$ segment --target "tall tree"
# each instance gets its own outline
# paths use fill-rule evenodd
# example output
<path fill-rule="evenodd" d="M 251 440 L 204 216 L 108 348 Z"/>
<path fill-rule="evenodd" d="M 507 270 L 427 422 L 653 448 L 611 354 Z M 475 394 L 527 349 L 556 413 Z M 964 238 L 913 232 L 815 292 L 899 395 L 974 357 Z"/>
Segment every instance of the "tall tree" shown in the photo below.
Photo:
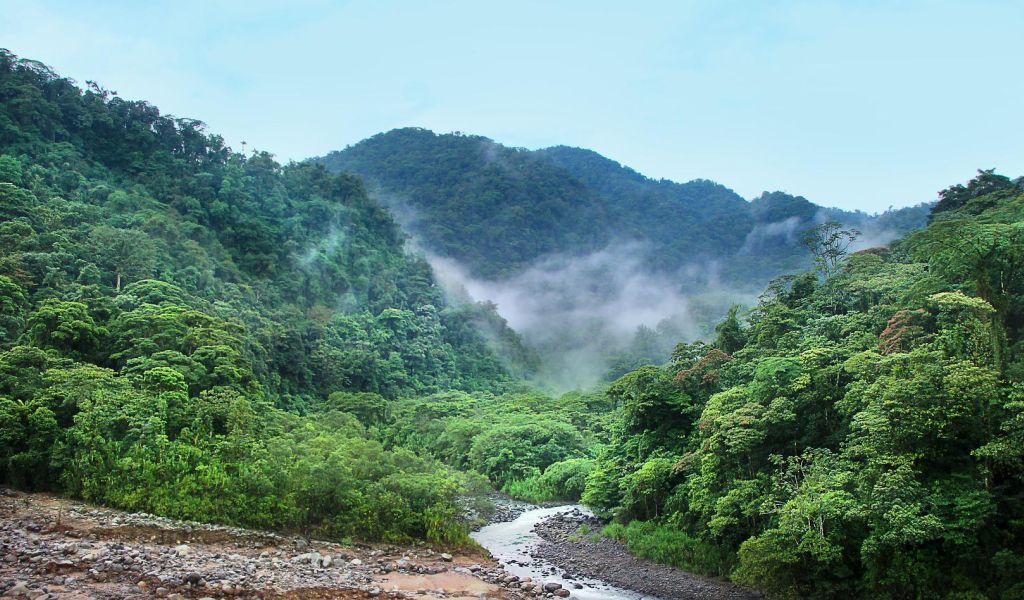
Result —
<path fill-rule="evenodd" d="M 135 229 L 120 229 L 105 225 L 101 225 L 94 228 L 90 234 L 90 241 L 102 266 L 113 272 L 115 276 L 115 290 L 120 292 L 124 280 L 143 278 L 152 275 L 156 262 L 156 250 L 155 245 L 146 233 Z"/>

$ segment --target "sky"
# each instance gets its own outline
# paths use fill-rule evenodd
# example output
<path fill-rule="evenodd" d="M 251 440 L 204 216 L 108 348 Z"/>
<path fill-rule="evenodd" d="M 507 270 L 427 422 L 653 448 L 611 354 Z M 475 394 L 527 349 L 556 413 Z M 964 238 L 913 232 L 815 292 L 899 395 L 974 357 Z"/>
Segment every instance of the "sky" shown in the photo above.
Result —
<path fill-rule="evenodd" d="M 81 83 L 91 79 L 127 98 L 148 100 L 166 114 L 203 120 L 233 147 L 270 151 L 284 162 L 325 154 L 382 131 L 409 126 L 484 135 L 506 145 L 535 148 L 560 144 L 590 148 L 656 179 L 713 179 L 750 198 L 772 189 L 805 196 L 820 204 L 872 212 L 934 200 L 936 191 L 971 177 L 977 168 L 992 168 L 1011 176 L 1024 175 L 1024 33 L 1024 1 L 719 1 L 609 2 L 599 1 L 432 2 L 293 0 L 289 2 L 0 0 L 0 47 L 47 64 Z"/>

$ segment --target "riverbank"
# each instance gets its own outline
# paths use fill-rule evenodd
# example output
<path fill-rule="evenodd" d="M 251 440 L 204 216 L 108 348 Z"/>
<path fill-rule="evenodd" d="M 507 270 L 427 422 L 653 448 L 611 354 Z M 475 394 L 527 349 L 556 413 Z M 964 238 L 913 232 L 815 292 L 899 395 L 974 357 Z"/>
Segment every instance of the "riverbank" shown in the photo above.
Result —
<path fill-rule="evenodd" d="M 497 496 L 490 520 L 496 538 L 485 541 L 501 564 L 479 550 L 450 555 L 421 544 L 339 544 L 268 532 L 176 520 L 91 506 L 43 494 L 26 494 L 0 489 L 0 596 L 38 600 L 135 599 L 139 598 L 273 600 L 381 598 L 468 600 L 572 597 L 584 600 L 655 598 L 748 600 L 759 596 L 731 585 L 634 558 L 622 545 L 610 539 L 576 535 L 582 524 L 596 530 L 600 523 L 576 507 L 542 507 Z M 507 546 L 502 549 L 494 545 L 496 539 Z"/>
<path fill-rule="evenodd" d="M 507 587 L 547 597 L 553 595 L 589 600 L 748 600 L 762 597 L 758 593 L 721 581 L 697 575 L 634 557 L 623 544 L 598 534 L 603 523 L 582 506 L 570 505 L 538 507 L 507 499 L 502 503 L 515 508 L 507 514 L 512 518 L 504 522 L 494 520 L 471 536 L 496 559 L 508 574 L 498 582 Z"/>
<path fill-rule="evenodd" d="M 625 545 L 599 534 L 604 523 L 578 508 L 552 515 L 537 524 L 533 531 L 544 541 L 535 547 L 531 556 L 557 567 L 568 580 L 599 579 L 611 585 L 666 600 L 754 600 L 762 595 L 727 582 L 705 577 L 636 557 L 629 552 Z"/>
<path fill-rule="evenodd" d="M 521 599 L 526 594 L 497 585 L 507 575 L 484 553 L 445 554 L 423 545 L 361 544 L 343 545 L 266 532 L 181 521 L 91 506 L 42 494 L 25 494 L 0 489 L 0 595 L 37 600 L 228 598 L 271 600 L 385 598 L 476 600 L 482 598 Z"/>

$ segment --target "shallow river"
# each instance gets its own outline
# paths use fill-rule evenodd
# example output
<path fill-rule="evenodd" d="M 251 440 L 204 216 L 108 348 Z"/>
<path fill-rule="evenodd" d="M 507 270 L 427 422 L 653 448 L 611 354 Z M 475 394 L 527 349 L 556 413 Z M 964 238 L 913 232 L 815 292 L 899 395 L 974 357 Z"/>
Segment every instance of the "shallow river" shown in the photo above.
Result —
<path fill-rule="evenodd" d="M 572 592 L 572 597 L 581 600 L 657 600 L 656 597 L 611 586 L 599 580 L 587 579 L 566 580 L 562 570 L 547 562 L 533 557 L 530 551 L 543 540 L 532 531 L 535 524 L 553 515 L 578 509 L 589 514 L 590 510 L 580 504 L 528 510 L 513 521 L 491 524 L 471 534 L 474 540 L 489 551 L 502 565 L 506 571 L 521 577 L 529 577 L 539 585 L 549 582 L 557 582 Z M 577 584 L 581 585 L 582 589 L 576 589 Z"/>

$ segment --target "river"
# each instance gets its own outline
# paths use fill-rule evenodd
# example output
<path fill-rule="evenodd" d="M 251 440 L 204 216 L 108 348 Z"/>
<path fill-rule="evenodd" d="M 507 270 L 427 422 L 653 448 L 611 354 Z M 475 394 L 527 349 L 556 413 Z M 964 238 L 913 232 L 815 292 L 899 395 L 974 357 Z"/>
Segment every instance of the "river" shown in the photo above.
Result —
<path fill-rule="evenodd" d="M 539 585 L 549 582 L 556 582 L 572 592 L 572 597 L 582 600 L 659 600 L 654 596 L 619 588 L 597 579 L 567 579 L 563 570 L 553 564 L 533 556 L 533 550 L 542 540 L 533 530 L 535 525 L 557 514 L 578 510 L 589 514 L 590 510 L 580 504 L 527 510 L 512 521 L 490 524 L 471 534 L 474 540 L 489 551 L 495 559 L 499 561 L 507 572 L 523 577 L 529 577 Z"/>

